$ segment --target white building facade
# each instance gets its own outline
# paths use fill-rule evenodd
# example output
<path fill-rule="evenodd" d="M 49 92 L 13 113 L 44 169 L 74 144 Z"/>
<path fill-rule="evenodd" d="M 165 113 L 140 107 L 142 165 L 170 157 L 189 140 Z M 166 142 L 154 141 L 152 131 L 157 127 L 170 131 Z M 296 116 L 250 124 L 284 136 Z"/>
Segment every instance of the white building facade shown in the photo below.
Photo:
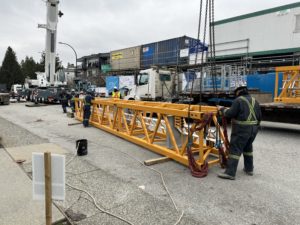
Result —
<path fill-rule="evenodd" d="M 216 39 L 215 42 L 216 56 L 219 57 L 250 56 L 258 56 L 280 54 L 287 54 L 289 53 L 294 54 L 300 52 L 300 2 L 247 14 L 215 22 L 215 35 Z"/>

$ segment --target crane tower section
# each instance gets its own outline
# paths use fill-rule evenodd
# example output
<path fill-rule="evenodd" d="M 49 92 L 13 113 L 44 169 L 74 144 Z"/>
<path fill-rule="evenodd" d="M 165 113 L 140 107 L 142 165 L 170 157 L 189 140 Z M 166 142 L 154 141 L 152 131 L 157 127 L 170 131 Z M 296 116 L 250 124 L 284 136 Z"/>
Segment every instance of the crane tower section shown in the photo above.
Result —
<path fill-rule="evenodd" d="M 46 1 L 47 9 L 47 16 L 46 20 L 48 22 L 45 24 L 39 24 L 38 27 L 41 28 L 45 28 L 46 30 L 45 52 L 45 74 L 47 78 L 47 79 L 50 83 L 50 85 L 54 85 L 57 81 L 55 74 L 55 68 L 56 48 L 56 44 L 57 28 L 58 18 L 62 13 L 58 11 L 59 0 L 48 0 Z"/>

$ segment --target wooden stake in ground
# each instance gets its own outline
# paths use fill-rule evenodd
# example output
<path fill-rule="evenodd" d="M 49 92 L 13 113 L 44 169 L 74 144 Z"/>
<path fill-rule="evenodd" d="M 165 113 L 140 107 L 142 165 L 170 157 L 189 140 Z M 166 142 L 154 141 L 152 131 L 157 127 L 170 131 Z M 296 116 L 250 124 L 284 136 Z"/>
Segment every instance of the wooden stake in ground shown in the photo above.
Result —
<path fill-rule="evenodd" d="M 49 152 L 45 152 L 44 155 L 44 161 L 45 179 L 45 205 L 46 221 L 46 225 L 51 225 L 52 223 L 52 188 L 51 163 L 51 153 Z"/>

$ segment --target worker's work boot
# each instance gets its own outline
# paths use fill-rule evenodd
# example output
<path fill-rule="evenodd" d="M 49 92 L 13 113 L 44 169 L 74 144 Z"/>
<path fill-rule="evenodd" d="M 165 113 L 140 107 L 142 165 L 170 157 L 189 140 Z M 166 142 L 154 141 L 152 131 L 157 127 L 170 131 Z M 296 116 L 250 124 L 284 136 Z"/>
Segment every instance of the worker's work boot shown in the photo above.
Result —
<path fill-rule="evenodd" d="M 218 177 L 224 179 L 235 180 L 235 177 L 227 174 L 225 173 L 220 173 L 219 172 Z"/>
<path fill-rule="evenodd" d="M 253 176 L 254 175 L 253 171 L 247 171 L 244 169 L 242 170 L 249 176 Z"/>

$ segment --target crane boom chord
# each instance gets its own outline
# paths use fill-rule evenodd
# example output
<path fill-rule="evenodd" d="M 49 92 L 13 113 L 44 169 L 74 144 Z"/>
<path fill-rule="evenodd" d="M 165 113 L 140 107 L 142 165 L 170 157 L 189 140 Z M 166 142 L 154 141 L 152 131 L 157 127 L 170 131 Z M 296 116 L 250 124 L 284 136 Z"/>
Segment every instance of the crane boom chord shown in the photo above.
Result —
<path fill-rule="evenodd" d="M 216 141 L 219 138 L 222 143 L 226 143 L 222 127 L 218 124 L 217 111 L 217 107 L 193 105 L 189 106 L 184 104 L 162 103 L 156 102 L 147 102 L 127 100 L 97 98 L 92 103 L 92 111 L 90 120 L 90 124 L 96 127 L 144 147 L 152 151 L 170 158 L 184 165 L 189 166 L 189 162 L 187 154 L 187 150 L 189 135 L 192 140 L 191 148 L 196 164 L 200 167 L 205 164 L 212 165 L 222 163 L 222 155 Z M 84 101 L 81 99 L 75 99 L 75 119 L 83 121 L 83 115 Z M 203 121 L 207 121 L 209 116 L 211 123 L 203 125 Z M 212 137 L 217 133 L 219 137 Z"/>

